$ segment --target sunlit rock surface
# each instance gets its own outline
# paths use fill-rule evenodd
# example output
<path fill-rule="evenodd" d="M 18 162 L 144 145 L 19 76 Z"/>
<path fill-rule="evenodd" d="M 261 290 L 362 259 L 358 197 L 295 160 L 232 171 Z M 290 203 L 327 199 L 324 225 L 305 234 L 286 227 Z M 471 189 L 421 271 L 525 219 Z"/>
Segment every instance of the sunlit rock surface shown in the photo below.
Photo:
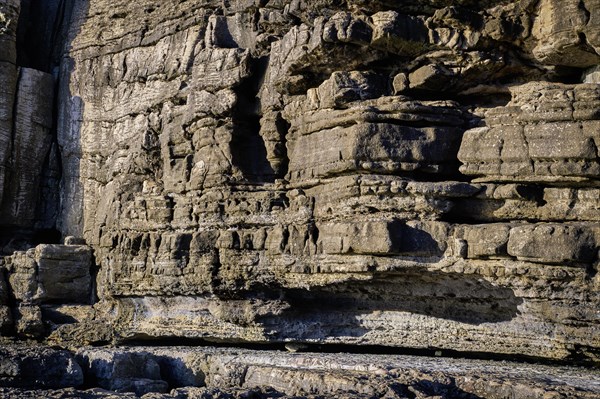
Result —
<path fill-rule="evenodd" d="M 437 350 L 488 357 L 509 356 L 591 365 L 600 363 L 600 286 L 598 251 L 600 247 L 600 85 L 600 2 L 594 0 L 402 1 L 212 1 L 0 0 L 0 334 L 72 348 L 88 345 L 189 342 L 276 345 L 341 345 L 359 352 L 375 348 Z M 147 376 L 102 374 L 97 381 L 104 389 L 143 393 L 168 391 L 172 386 L 146 356 L 131 360 L 149 370 Z M 470 395 L 493 397 L 500 394 L 461 388 Z M 113 365 L 122 361 L 106 354 Z"/>

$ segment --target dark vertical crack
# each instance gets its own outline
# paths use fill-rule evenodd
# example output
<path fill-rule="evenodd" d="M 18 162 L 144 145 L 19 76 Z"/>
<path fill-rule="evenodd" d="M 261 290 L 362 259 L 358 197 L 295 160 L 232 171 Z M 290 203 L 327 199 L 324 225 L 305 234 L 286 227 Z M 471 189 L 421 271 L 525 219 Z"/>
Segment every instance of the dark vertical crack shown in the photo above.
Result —
<path fill-rule="evenodd" d="M 210 282 L 212 291 L 217 292 L 221 284 L 221 280 L 219 276 L 222 266 L 221 260 L 221 256 L 219 248 L 214 248 L 214 255 L 211 270 L 210 269 L 211 274 L 211 278 Z"/>
<path fill-rule="evenodd" d="M 14 168 L 15 159 L 14 144 L 16 140 L 17 130 L 17 105 L 19 93 L 19 88 L 21 77 L 21 71 L 19 67 L 17 74 L 17 77 L 14 89 L 12 105 L 13 104 L 11 115 L 12 121 L 8 146 L 7 157 L 4 173 L 4 190 L 6 193 L 6 189 L 11 183 L 15 177 Z M 0 202 L 0 217 L 3 215 L 5 207 L 12 202 L 12 198 L 9 198 L 4 194 Z"/>
<path fill-rule="evenodd" d="M 3 279 L 5 284 L 6 290 L 6 305 L 10 310 L 10 315 L 12 319 L 12 323 L 5 326 L 5 330 L 0 331 L 0 334 L 6 334 L 10 335 L 16 332 L 15 327 L 16 319 L 18 315 L 16 310 L 18 305 L 14 292 L 12 285 L 10 284 L 8 276 L 9 274 L 8 270 L 3 266 L 0 270 L 0 279 Z"/>
<path fill-rule="evenodd" d="M 240 170 L 245 181 L 256 183 L 269 183 L 275 181 L 275 172 L 268 161 L 267 156 L 267 151 L 264 139 L 260 134 L 260 105 L 258 93 L 266 72 L 266 57 L 252 59 L 250 63 L 250 76 L 234 89 L 237 95 L 237 103 L 233 111 L 232 117 L 234 125 L 234 131 L 231 143 L 232 164 Z"/>
<path fill-rule="evenodd" d="M 66 39 L 70 16 L 69 11 L 72 6 L 70 0 L 60 0 L 49 2 L 38 0 L 31 0 L 31 17 L 35 24 L 40 24 L 42 28 L 28 32 L 27 41 L 25 51 L 31 52 L 38 47 L 43 49 L 37 59 L 31 59 L 30 62 L 34 62 L 34 66 L 53 75 L 54 79 L 51 137 L 50 150 L 45 161 L 40 184 L 41 189 L 37 205 L 36 220 L 36 227 L 44 230 L 53 237 L 60 236 L 57 229 L 56 222 L 59 211 L 59 189 L 62 172 L 62 162 L 58 140 L 58 123 L 60 108 L 58 88 L 61 82 L 59 71 L 61 59 Z M 51 242 L 59 242 L 54 238 Z"/>
<path fill-rule="evenodd" d="M 67 0 L 23 0 L 19 21 L 17 42 L 19 50 L 17 56 L 19 65 L 50 73 L 58 61 L 56 55 L 61 53 L 61 51 L 56 51 L 59 44 L 63 41 L 63 37 L 60 36 L 67 7 Z"/>
<path fill-rule="evenodd" d="M 100 271 L 100 267 L 98 265 L 96 261 L 96 255 L 94 250 L 91 257 L 90 274 L 91 277 L 90 282 L 91 282 L 90 291 L 89 304 L 93 304 L 97 303 L 99 299 L 98 292 L 98 275 Z"/>
<path fill-rule="evenodd" d="M 589 22 L 591 17 L 591 13 L 590 12 L 587 8 L 584 0 L 580 0 L 578 4 L 578 9 L 582 11 L 585 17 L 585 24 L 586 26 Z"/>
<path fill-rule="evenodd" d="M 283 178 L 287 175 L 288 171 L 289 163 L 289 159 L 287 151 L 287 136 L 290 128 L 290 124 L 279 112 L 276 121 L 276 128 L 279 135 L 280 140 L 277 144 L 275 150 L 275 155 L 279 158 L 279 162 L 277 173 L 277 177 Z"/>

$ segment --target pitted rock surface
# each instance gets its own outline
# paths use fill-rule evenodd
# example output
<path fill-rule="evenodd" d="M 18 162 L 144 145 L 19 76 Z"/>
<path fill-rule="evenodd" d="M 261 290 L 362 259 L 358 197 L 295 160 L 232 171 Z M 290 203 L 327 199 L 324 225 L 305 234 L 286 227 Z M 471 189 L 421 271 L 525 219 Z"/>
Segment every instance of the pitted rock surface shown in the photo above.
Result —
<path fill-rule="evenodd" d="M 426 349 L 592 364 L 600 363 L 600 224 L 600 85 L 600 3 L 596 0 L 383 1 L 123 0 L 0 0 L 0 334 L 67 347 L 181 340 L 274 345 L 349 345 L 358 351 L 371 347 Z M 110 377 L 108 371 L 99 387 L 142 393 L 167 390 L 160 374 Z"/>

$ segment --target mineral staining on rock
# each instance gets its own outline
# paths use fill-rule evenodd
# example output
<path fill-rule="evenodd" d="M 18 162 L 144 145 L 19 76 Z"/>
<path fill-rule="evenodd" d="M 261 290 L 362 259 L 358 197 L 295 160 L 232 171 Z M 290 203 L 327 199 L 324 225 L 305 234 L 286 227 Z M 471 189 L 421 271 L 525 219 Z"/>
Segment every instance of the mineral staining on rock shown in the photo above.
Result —
<path fill-rule="evenodd" d="M 600 204 L 598 142 L 600 91 L 596 85 L 600 43 L 597 1 L 444 1 L 231 1 L 66 1 L 47 6 L 55 34 L 43 63 L 17 45 L 47 28 L 17 27 L 20 2 L 1 0 L 0 5 L 0 82 L 0 221 L 3 258 L 0 279 L 0 326 L 3 334 L 37 338 L 64 345 L 184 338 L 227 342 L 371 345 L 516 355 L 598 363 L 600 286 L 598 267 Z M 59 245 L 41 234 L 49 231 L 82 238 Z M 20 14 L 40 19 L 29 4 Z"/>

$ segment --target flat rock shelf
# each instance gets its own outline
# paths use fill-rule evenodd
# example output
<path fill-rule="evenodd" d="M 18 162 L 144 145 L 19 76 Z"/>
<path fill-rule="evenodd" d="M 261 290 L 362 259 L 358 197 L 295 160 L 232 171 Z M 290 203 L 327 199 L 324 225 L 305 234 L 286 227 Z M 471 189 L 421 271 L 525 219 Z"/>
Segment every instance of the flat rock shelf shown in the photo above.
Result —
<path fill-rule="evenodd" d="M 30 389 L 0 388 L 0 394 L 12 398 L 130 398 L 141 397 L 149 399 L 188 398 L 450 398 L 474 399 L 479 398 L 553 398 L 600 398 L 600 375 L 594 370 L 576 367 L 505 361 L 496 361 L 424 356 L 371 354 L 288 352 L 282 351 L 188 346 L 162 347 L 146 347 L 96 348 L 89 347 L 70 352 L 38 347 L 11 347 L 13 355 L 20 355 L 22 361 L 13 360 L 12 367 L 23 367 L 29 359 L 35 358 L 39 364 L 29 363 L 28 374 Z M 18 386 L 24 382 L 9 376 L 8 362 L 2 364 L 0 382 L 4 385 Z"/>

